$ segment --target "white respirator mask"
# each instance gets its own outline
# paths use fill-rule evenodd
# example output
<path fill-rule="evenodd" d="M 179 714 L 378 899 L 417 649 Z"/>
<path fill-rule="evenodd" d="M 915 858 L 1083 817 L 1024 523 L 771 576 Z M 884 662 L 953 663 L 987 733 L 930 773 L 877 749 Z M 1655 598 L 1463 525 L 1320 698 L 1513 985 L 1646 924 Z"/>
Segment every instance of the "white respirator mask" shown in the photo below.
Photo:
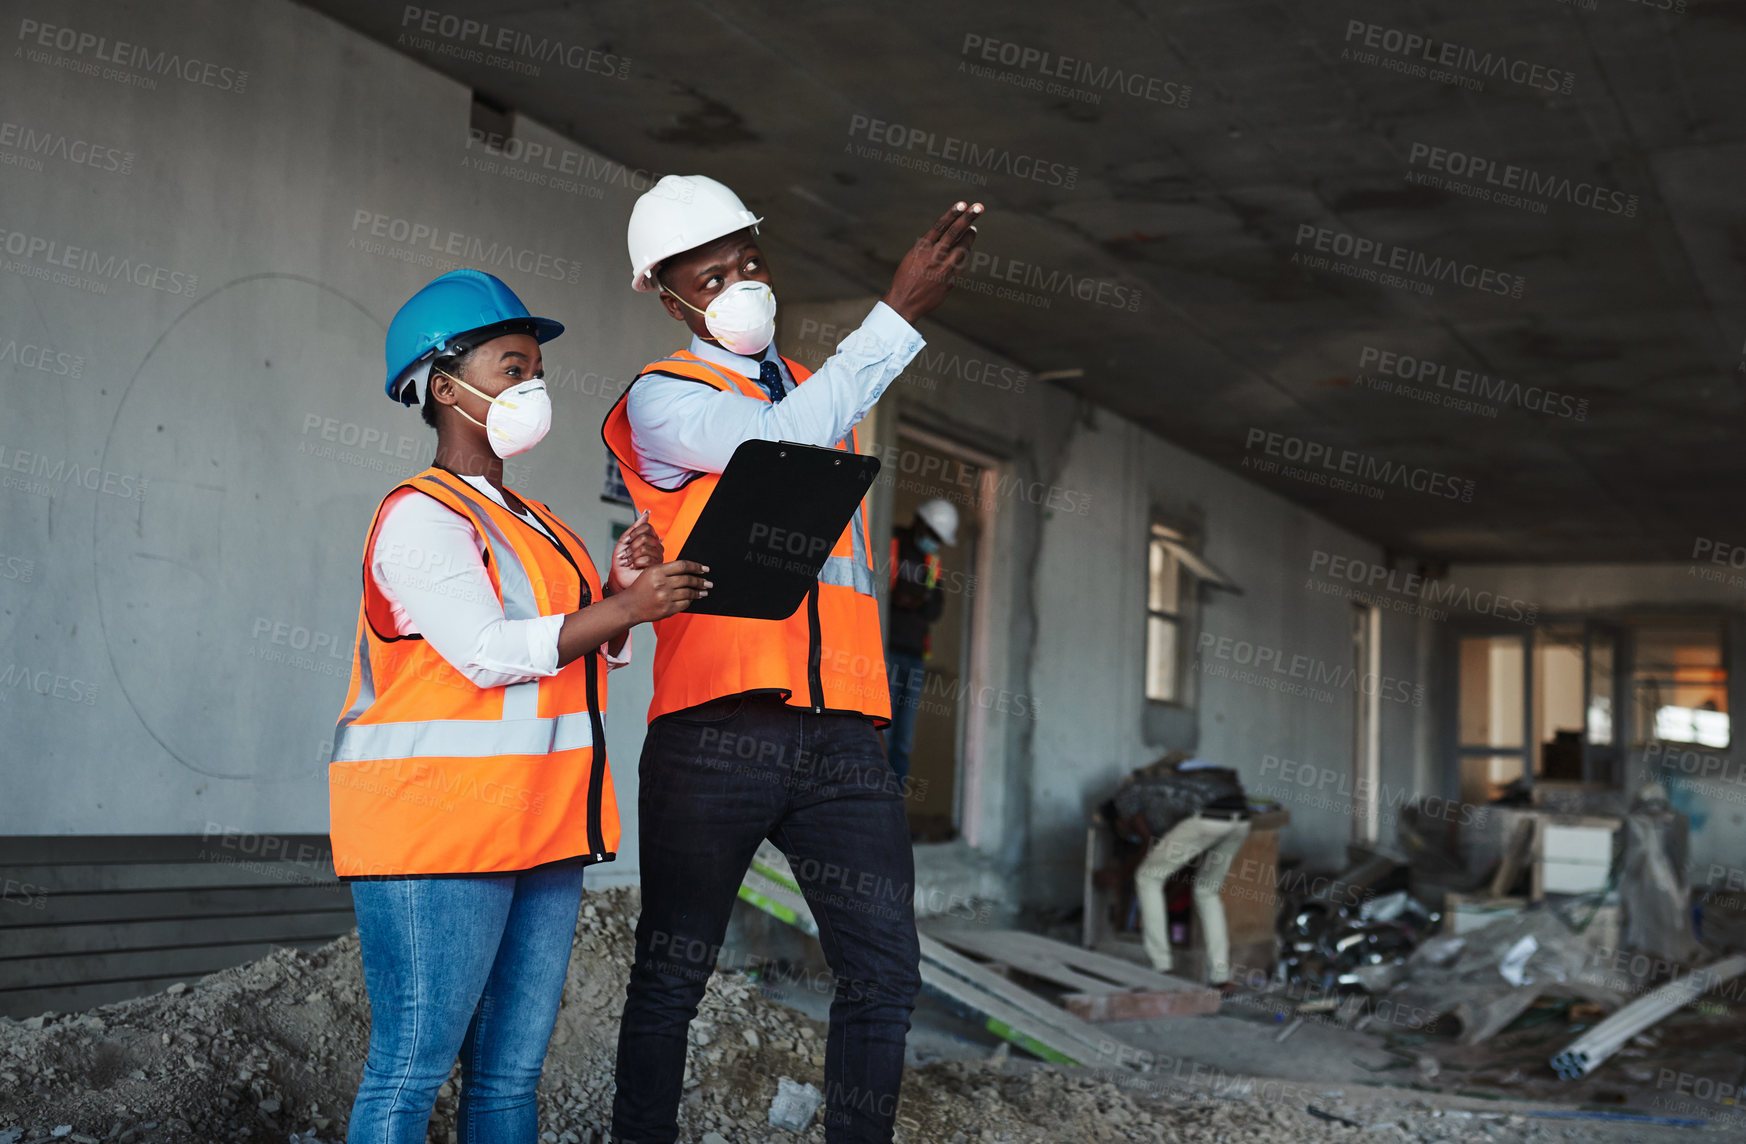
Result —
<path fill-rule="evenodd" d="M 742 280 L 721 291 L 704 310 L 700 310 L 670 290 L 666 291 L 689 308 L 703 315 L 708 332 L 726 349 L 742 356 L 758 356 L 769 346 L 774 337 L 777 306 L 772 289 L 762 282 Z"/>
<path fill-rule="evenodd" d="M 499 458 L 507 459 L 532 449 L 548 433 L 552 420 L 552 405 L 544 381 L 536 379 L 513 386 L 495 397 L 489 396 L 454 375 L 438 370 L 442 374 L 475 395 L 491 403 L 485 423 L 479 422 L 457 404 L 455 408 L 464 417 L 485 429 L 492 449 Z"/>

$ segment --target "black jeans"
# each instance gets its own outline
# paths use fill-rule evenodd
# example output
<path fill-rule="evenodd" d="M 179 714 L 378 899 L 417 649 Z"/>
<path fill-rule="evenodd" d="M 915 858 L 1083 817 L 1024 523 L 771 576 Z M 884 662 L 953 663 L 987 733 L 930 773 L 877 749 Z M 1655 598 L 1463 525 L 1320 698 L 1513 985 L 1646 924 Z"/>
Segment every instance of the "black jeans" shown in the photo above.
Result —
<path fill-rule="evenodd" d="M 785 852 L 817 923 L 823 951 L 835 978 L 824 1074 L 826 1139 L 831 1144 L 886 1144 L 892 1137 L 907 1032 L 919 984 L 919 950 L 913 914 L 913 859 L 902 795 L 871 722 L 859 715 L 820 715 L 784 706 L 772 696 L 726 698 L 659 718 L 650 727 L 639 765 L 639 811 L 642 907 L 635 934 L 635 957 L 619 1036 L 613 1134 L 623 1144 L 673 1144 L 689 1027 L 715 964 L 741 880 L 763 838 Z"/>

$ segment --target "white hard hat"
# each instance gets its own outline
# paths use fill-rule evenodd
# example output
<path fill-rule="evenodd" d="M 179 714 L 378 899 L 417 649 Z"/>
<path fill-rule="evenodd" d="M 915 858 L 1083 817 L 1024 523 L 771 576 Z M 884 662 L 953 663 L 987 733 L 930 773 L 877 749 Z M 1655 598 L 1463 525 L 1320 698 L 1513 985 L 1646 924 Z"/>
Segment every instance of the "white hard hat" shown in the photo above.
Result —
<path fill-rule="evenodd" d="M 918 505 L 915 515 L 937 534 L 945 545 L 955 545 L 959 517 L 956 507 L 949 501 L 939 498 L 932 498 Z"/>
<path fill-rule="evenodd" d="M 659 290 L 650 272 L 663 260 L 761 222 L 726 185 L 704 175 L 666 175 L 640 197 L 634 205 L 628 227 L 627 244 L 633 268 L 632 289 L 645 292 Z"/>

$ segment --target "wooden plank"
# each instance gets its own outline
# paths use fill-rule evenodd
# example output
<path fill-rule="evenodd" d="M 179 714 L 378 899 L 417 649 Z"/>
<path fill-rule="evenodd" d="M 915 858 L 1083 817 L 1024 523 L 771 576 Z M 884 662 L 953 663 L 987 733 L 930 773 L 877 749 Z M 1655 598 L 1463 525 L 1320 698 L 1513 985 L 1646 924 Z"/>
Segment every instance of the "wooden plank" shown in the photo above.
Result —
<path fill-rule="evenodd" d="M 181 948 L 0 960 L 0 999 L 20 990 L 122 981 L 129 982 L 164 976 L 196 977 L 264 956 L 276 947 L 320 945 L 341 934 L 297 936 L 283 941 L 259 941 L 228 945 L 207 945 Z"/>
<path fill-rule="evenodd" d="M 1070 965 L 1124 987 L 1159 991 L 1182 990 L 1195 990 L 1202 987 L 1188 980 L 1094 950 L 1080 949 L 1030 932 L 1017 932 L 1017 940 L 1025 947 L 1047 950 Z"/>
<path fill-rule="evenodd" d="M 212 823 L 206 832 L 181 835 L 73 835 L 0 837 L 0 874 L 19 890 L 0 911 L 0 1012 L 19 1018 L 51 1009 L 67 1011 L 123 999 L 250 960 L 281 946 L 316 947 L 352 929 L 350 890 L 333 876 L 325 834 L 239 834 Z"/>
<path fill-rule="evenodd" d="M 1087 992 L 1111 992 L 1138 989 L 1162 991 L 1196 990 L 1203 988 L 1190 981 L 1094 950 L 1088 950 L 1025 931 L 1003 930 L 980 930 L 960 925 L 927 927 L 930 934 L 955 947 L 982 957 L 1006 961 L 1028 972 L 1034 972 L 1012 959 L 1021 953 L 1034 961 L 1052 960 L 1077 973 L 1071 978 L 1063 977 L 1061 984 L 1070 984 L 1075 980 L 1096 982 Z"/>
<path fill-rule="evenodd" d="M 49 1012 L 64 1013 L 81 1011 L 105 1004 L 153 994 L 178 981 L 192 982 L 214 970 L 228 968 L 229 964 L 193 971 L 112 981 L 79 983 L 72 985 L 0 991 L 0 1015 L 21 1019 Z M 311 950 L 326 944 L 326 940 L 306 940 L 256 947 L 239 946 L 232 949 L 233 964 L 241 964 L 261 956 L 280 946 Z"/>
<path fill-rule="evenodd" d="M 228 854 L 247 860 L 283 860 L 283 855 L 312 857 L 318 852 L 324 855 L 330 850 L 328 834 L 250 834 L 226 833 L 224 828 L 214 823 L 206 833 L 177 835 L 20 835 L 0 836 L 0 870 L 11 866 L 104 863 L 153 863 L 202 861 L 202 852 Z"/>
<path fill-rule="evenodd" d="M 146 996 L 159 992 L 178 981 L 192 983 L 198 976 L 172 975 L 152 978 L 0 992 L 0 1014 L 19 1019 L 50 1012 L 59 1013 L 80 1012 L 104 1004 Z"/>
<path fill-rule="evenodd" d="M 355 925 L 350 907 L 339 909 L 184 919 L 166 919 L 10 928 L 0 955 L 0 979 L 5 977 L 4 963 L 13 959 L 193 946 L 219 942 L 270 941 L 335 935 L 349 931 Z"/>
<path fill-rule="evenodd" d="M 1080 989 L 1060 998 L 1067 1010 L 1081 1020 L 1092 1023 L 1217 1013 L 1222 999 L 1217 991 L 1092 951 L 1087 951 L 1035 934 L 1018 931 L 974 931 L 960 926 L 932 930 L 937 939 L 978 956 L 996 957 L 1022 972 L 1071 988 L 1077 980 L 1091 983 L 1089 988 Z M 1063 963 L 1070 960 L 1105 970 L 1114 981 L 1081 975 Z"/>
<path fill-rule="evenodd" d="M 338 883 L 331 885 L 268 887 L 231 887 L 79 894 L 41 894 L 42 906 L 0 910 L 0 933 L 11 927 L 115 921 L 130 921 L 351 909 L 350 888 Z"/>
<path fill-rule="evenodd" d="M 995 996 L 946 974 L 930 973 L 924 963 L 923 970 L 923 988 L 983 1018 L 986 1029 L 1042 1059 L 1062 1064 L 1077 1065 L 1085 1063 L 1079 1058 L 1083 1051 L 1073 1044 L 1060 1049 L 1046 1033 L 1042 1040 L 1023 1031 L 1035 1025 L 1029 1016 Z"/>
<path fill-rule="evenodd" d="M 1103 979 L 1082 974 L 1045 953 L 1025 948 L 1018 942 L 1002 941 L 1013 931 L 995 931 L 979 934 L 952 929 L 929 929 L 929 935 L 954 948 L 980 958 L 998 963 L 1046 981 L 1082 993 L 1110 992 L 1123 987 Z"/>
<path fill-rule="evenodd" d="M 195 861 L 168 863 L 101 863 L 17 866 L 7 868 L 4 875 L 16 881 L 42 887 L 48 894 L 87 893 L 248 886 L 268 888 L 282 886 L 336 884 L 330 866 L 294 863 L 241 863 L 222 861 Z"/>
<path fill-rule="evenodd" d="M 1146 1055 L 1037 995 L 1015 985 L 927 935 L 920 935 L 924 983 L 928 982 L 930 969 L 936 971 L 936 983 L 953 986 L 951 981 L 939 982 L 939 978 L 955 977 L 1023 1014 L 1025 1031 L 1073 1057 L 1077 1062 L 1105 1067 L 1122 1067 L 1138 1063 Z"/>

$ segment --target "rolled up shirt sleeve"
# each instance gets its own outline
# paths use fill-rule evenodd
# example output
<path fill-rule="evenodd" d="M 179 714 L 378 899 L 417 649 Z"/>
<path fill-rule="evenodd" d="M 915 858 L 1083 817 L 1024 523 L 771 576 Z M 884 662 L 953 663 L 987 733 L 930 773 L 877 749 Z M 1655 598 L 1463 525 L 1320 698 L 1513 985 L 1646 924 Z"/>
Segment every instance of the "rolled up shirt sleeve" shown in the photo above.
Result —
<path fill-rule="evenodd" d="M 672 487 L 694 472 L 723 472 L 736 447 L 747 440 L 773 440 L 828 447 L 845 437 L 926 343 L 919 333 L 884 302 L 877 302 L 867 318 L 809 378 L 776 404 L 687 380 L 650 374 L 639 379 L 628 392 L 626 410 L 642 477 L 659 487 Z"/>
<path fill-rule="evenodd" d="M 606 669 L 610 671 L 627 666 L 632 662 L 632 634 L 627 632 L 620 653 L 615 656 L 609 651 L 610 641 L 600 645 L 600 654 Z"/>
<path fill-rule="evenodd" d="M 500 687 L 558 674 L 558 634 L 565 617 L 560 614 L 521 620 L 506 619 L 484 564 L 482 542 L 470 521 L 432 498 L 407 489 L 388 504 L 379 522 L 371 555 L 371 575 L 391 606 L 399 635 L 421 635 L 448 663 L 481 688 Z M 628 643 L 621 658 L 628 663 Z"/>

